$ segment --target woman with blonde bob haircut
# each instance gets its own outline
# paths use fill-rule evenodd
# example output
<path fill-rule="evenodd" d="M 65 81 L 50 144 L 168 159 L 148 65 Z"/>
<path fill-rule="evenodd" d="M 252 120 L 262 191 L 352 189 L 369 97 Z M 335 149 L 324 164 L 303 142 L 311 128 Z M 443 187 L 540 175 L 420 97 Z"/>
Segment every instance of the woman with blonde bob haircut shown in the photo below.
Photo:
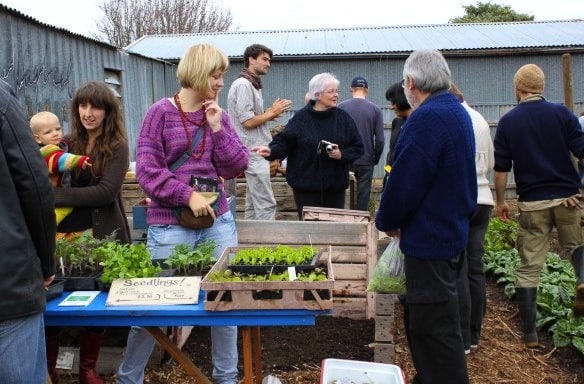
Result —
<path fill-rule="evenodd" d="M 229 208 L 224 190 L 223 179 L 232 179 L 245 170 L 248 163 L 248 151 L 239 138 L 227 114 L 218 104 L 218 95 L 224 84 L 223 77 L 228 65 L 227 57 L 218 49 L 210 45 L 195 45 L 188 49 L 177 67 L 177 78 L 181 87 L 172 97 L 161 99 L 150 107 L 143 121 L 137 143 L 136 158 L 137 162 L 136 177 L 141 187 L 151 199 L 147 212 L 147 246 L 154 263 L 162 265 L 178 244 L 187 244 L 194 248 L 203 242 L 211 240 L 216 244 L 213 257 L 219 258 L 224 249 L 238 244 L 234 218 Z M 213 371 L 212 375 L 214 384 L 237 384 L 238 370 L 237 326 L 212 326 L 211 330 Z M 144 370 L 156 341 L 143 327 L 131 327 L 123 360 L 118 370 L 117 384 L 144 383 Z M 211 216 L 207 227 L 197 229 L 180 225 L 175 208 L 190 209 L 195 217 Z M 210 205 L 191 178 L 207 182 L 220 194 L 218 201 Z"/>
<path fill-rule="evenodd" d="M 200 44 L 189 47 L 178 64 L 176 76 L 181 87 L 202 91 L 210 91 L 209 75 L 218 72 L 225 73 L 229 67 L 229 61 L 225 54 L 214 46 L 206 44 Z"/>

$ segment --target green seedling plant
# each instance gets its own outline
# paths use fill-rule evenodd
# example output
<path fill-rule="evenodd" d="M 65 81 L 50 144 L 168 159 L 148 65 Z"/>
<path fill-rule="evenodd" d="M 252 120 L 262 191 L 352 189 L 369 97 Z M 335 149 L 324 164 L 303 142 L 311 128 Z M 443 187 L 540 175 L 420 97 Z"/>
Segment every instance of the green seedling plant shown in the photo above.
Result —
<path fill-rule="evenodd" d="M 547 329 L 552 335 L 554 346 L 561 347 L 572 345 L 584 355 L 584 318 L 573 318 L 572 304 L 575 296 L 574 289 L 576 278 L 572 267 L 569 261 L 561 258 L 557 253 L 549 252 L 542 270 L 538 287 L 537 301 L 538 311 L 536 325 L 538 329 Z M 517 227 L 517 223 L 513 221 L 506 223 L 494 217 L 490 222 L 485 238 L 484 273 L 495 276 L 499 285 L 503 285 L 506 296 L 510 298 L 515 295 L 515 271 L 519 263 L 519 256 L 515 246 Z"/>
<path fill-rule="evenodd" d="M 104 239 L 96 239 L 88 233 L 82 233 L 69 239 L 61 238 L 56 241 L 55 255 L 57 266 L 60 271 L 62 267 L 63 276 L 87 276 L 101 271 L 99 255 L 95 254 L 94 250 L 113 239 L 116 236 L 113 234 Z"/>
<path fill-rule="evenodd" d="M 265 247 L 242 249 L 237 252 L 231 262 L 233 265 L 269 265 L 273 264 L 280 265 L 299 265 L 309 263 L 314 257 L 316 253 L 316 248 L 309 246 L 303 246 L 298 248 L 294 248 L 290 246 L 282 245 L 277 245 L 275 248 Z"/>
<path fill-rule="evenodd" d="M 215 271 L 209 275 L 209 280 L 213 282 L 247 282 L 270 281 L 289 281 L 290 279 L 289 274 L 287 270 L 281 273 L 252 274 L 246 273 L 235 272 L 230 269 L 219 271 Z M 317 266 L 314 270 L 308 271 L 302 271 L 298 272 L 295 281 L 307 281 L 311 282 L 318 281 L 323 281 L 327 280 L 326 269 Z"/>
<path fill-rule="evenodd" d="M 179 244 L 175 246 L 171 254 L 165 263 L 171 267 L 176 269 L 176 274 L 185 276 L 198 275 L 202 274 L 206 270 L 210 269 L 217 260 L 213 255 L 216 248 L 216 242 L 211 239 L 207 239 L 193 248 L 193 247 L 187 244 Z"/>
<path fill-rule="evenodd" d="M 113 280 L 118 279 L 155 277 L 163 268 L 153 265 L 149 251 L 144 244 L 123 244 L 116 242 L 108 242 L 95 250 L 94 252 L 102 260 L 100 264 L 103 268 L 103 272 L 101 276 L 101 281 L 105 284 L 111 284 Z"/>

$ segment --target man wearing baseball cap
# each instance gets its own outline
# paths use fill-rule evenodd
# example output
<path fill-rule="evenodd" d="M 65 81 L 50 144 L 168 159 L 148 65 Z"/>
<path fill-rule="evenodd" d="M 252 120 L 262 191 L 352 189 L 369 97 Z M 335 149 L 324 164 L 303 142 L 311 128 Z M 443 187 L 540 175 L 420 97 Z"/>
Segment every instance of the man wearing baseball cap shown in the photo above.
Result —
<path fill-rule="evenodd" d="M 368 82 L 363 76 L 357 76 L 352 79 L 350 89 L 352 98 L 339 103 L 338 107 L 346 111 L 352 117 L 355 122 L 362 139 L 364 147 L 364 154 L 354 162 L 353 169 L 357 182 L 357 210 L 368 211 L 371 188 L 374 167 L 378 162 L 382 154 L 384 146 L 384 132 L 382 112 L 378 106 L 366 99 L 368 94 Z"/>

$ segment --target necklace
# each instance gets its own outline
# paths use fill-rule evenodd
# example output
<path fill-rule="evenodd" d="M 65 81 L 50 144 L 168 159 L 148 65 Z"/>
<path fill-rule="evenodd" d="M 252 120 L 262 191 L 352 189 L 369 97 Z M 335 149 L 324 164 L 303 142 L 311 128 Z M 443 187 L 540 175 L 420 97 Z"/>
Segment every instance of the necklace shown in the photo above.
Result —
<path fill-rule="evenodd" d="M 205 149 L 206 137 L 206 131 L 204 130 L 204 126 L 206 123 L 206 115 L 203 115 L 203 118 L 199 121 L 190 120 L 183 110 L 180 101 L 179 97 L 177 92 L 174 96 L 174 100 L 180 115 L 183 126 L 187 139 L 188 148 L 191 149 L 191 156 L 196 159 L 200 159 L 203 154 Z M 192 136 L 189 132 L 187 126 L 187 121 L 191 123 L 200 129 L 203 129 L 201 150 L 197 153 L 191 148 L 192 140 Z"/>

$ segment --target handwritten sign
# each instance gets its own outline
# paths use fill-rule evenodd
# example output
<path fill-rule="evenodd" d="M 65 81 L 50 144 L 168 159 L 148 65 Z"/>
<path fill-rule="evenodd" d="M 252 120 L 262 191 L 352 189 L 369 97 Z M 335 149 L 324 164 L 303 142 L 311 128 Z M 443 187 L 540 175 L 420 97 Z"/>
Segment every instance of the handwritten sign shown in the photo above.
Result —
<path fill-rule="evenodd" d="M 113 281 L 106 301 L 106 306 L 124 306 L 147 305 L 166 305 L 189 304 L 197 304 L 199 296 L 201 277 L 195 276 L 189 276 L 187 277 L 165 277 L 122 279 L 117 279 Z"/>

